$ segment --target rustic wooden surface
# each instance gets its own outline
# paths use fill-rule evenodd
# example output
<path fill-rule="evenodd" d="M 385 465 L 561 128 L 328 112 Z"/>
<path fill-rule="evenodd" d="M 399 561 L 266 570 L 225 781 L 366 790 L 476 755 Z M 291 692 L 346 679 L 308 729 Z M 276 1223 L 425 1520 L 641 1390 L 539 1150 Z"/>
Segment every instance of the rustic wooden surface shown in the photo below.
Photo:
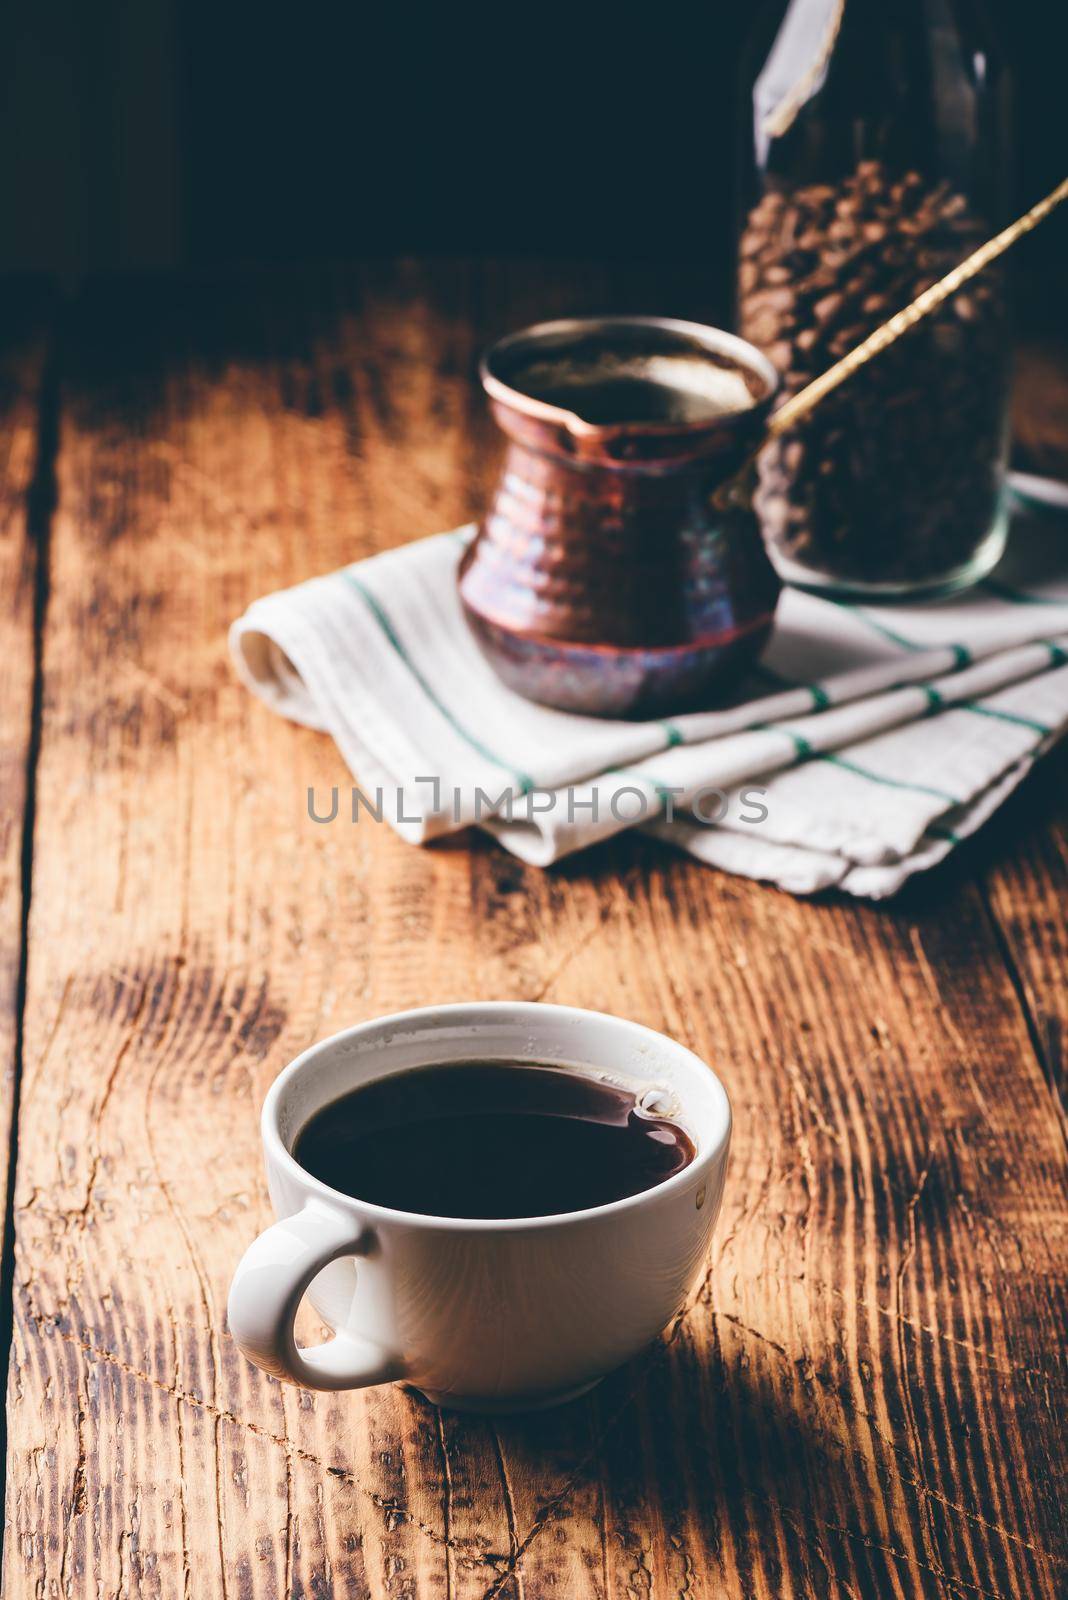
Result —
<path fill-rule="evenodd" d="M 11 1119 L 21 1058 L 24 970 L 23 956 L 29 845 L 26 833 L 33 828 L 32 773 L 36 764 L 40 682 L 36 667 L 35 635 L 40 621 L 38 552 L 47 542 L 52 421 L 46 391 L 54 307 L 51 296 L 33 282 L 14 282 L 0 303 L 0 1193 L 6 1197 L 11 1149 Z M 0 1340 L 10 1337 L 9 1307 L 0 1307 Z"/>
<path fill-rule="evenodd" d="M 34 368 L 25 367 L 3 410 L 3 780 L 3 1007 L 18 996 L 18 841 L 28 770 L 36 796 L 25 1008 L 0 1037 L 5 1063 L 21 1061 L 12 1308 L 4 1597 L 408 1597 L 501 1600 L 829 1596 L 1057 1597 L 1068 1584 L 1063 1504 L 1067 1207 L 1062 1087 L 1068 1014 L 1068 762 L 1056 755 L 978 842 L 890 908 L 797 901 L 627 839 L 547 874 L 527 869 L 479 838 L 416 852 L 383 827 L 315 828 L 305 817 L 306 787 L 338 781 L 339 761 L 329 741 L 276 719 L 235 683 L 225 652 L 226 625 L 256 595 L 398 541 L 467 520 L 485 491 L 496 448 L 472 375 L 484 340 L 532 316 L 607 307 L 701 313 L 695 277 L 568 267 L 468 268 L 454 262 L 209 285 L 132 284 L 87 293 L 61 341 L 57 498 L 36 594 L 47 603 L 37 647 L 24 500 L 33 470 Z M 717 1065 L 736 1105 L 733 1172 L 705 1284 L 656 1347 L 581 1402 L 531 1420 L 450 1416 L 400 1388 L 316 1397 L 270 1383 L 235 1354 L 223 1321 L 229 1270 L 267 1214 L 256 1112 L 269 1081 L 292 1054 L 337 1027 L 398 1007 L 460 997 L 542 998 L 612 1009 L 674 1034 Z M 34 732 L 34 659 L 42 677 Z"/>

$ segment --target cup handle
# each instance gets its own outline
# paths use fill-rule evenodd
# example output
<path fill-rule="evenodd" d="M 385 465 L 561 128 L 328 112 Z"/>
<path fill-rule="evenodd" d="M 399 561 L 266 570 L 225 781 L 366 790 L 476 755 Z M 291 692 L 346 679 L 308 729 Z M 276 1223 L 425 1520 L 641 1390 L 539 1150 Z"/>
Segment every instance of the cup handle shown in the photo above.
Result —
<path fill-rule="evenodd" d="M 294 1320 L 301 1301 L 312 1280 L 328 1264 L 344 1256 L 366 1256 L 373 1243 L 373 1235 L 343 1214 L 317 1201 L 308 1203 L 299 1213 L 275 1223 L 253 1242 L 238 1265 L 230 1289 L 227 1318 L 232 1337 L 247 1358 L 273 1377 L 312 1389 L 330 1391 L 371 1386 L 391 1381 L 400 1375 L 401 1361 L 372 1342 L 340 1329 L 329 1342 L 301 1350 L 295 1345 Z"/>

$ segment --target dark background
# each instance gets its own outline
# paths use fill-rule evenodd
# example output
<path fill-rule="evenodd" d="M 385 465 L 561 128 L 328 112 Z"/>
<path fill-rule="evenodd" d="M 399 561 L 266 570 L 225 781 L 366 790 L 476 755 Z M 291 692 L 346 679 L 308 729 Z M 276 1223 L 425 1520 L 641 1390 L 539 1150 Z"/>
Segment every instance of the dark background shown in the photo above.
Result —
<path fill-rule="evenodd" d="M 400 253 L 708 259 L 711 282 L 725 288 L 729 271 L 738 99 L 744 41 L 772 26 L 785 4 L 710 0 L 705 5 L 428 7 L 291 5 L 285 12 L 176 0 L 22 0 L 3 9 L 0 43 L 5 89 L 0 168 L 6 223 L 0 243 L 0 270 L 46 269 L 73 283 L 88 271 L 332 259 Z M 1017 195 L 1022 208 L 1064 176 L 1068 162 L 1065 0 L 988 0 L 1017 79 Z M 1054 283 L 1068 253 L 1068 225 L 1060 221 L 1027 247 L 1025 268 Z"/>

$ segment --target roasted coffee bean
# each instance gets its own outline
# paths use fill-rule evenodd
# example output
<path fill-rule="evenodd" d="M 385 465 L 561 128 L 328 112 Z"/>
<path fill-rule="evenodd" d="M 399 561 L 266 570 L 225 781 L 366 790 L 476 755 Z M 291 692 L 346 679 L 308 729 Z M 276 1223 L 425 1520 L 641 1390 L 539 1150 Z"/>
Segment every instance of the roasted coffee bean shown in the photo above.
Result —
<path fill-rule="evenodd" d="M 788 436 L 762 452 L 757 506 L 769 544 L 808 571 L 842 584 L 929 584 L 967 565 L 993 522 L 1000 487 L 1008 368 L 1008 335 L 1001 275 L 990 267 L 957 296 L 851 377 Z M 864 160 L 839 185 L 813 184 L 792 191 L 769 189 L 751 212 L 740 246 L 739 297 L 741 332 L 767 352 L 783 376 L 780 405 L 936 281 L 993 231 L 944 180 L 932 185 L 919 172 L 891 173 L 880 161 Z"/>
<path fill-rule="evenodd" d="M 843 297 L 841 293 L 835 292 L 822 297 L 813 304 L 812 313 L 818 327 L 827 327 L 836 319 L 841 310 L 843 303 Z"/>

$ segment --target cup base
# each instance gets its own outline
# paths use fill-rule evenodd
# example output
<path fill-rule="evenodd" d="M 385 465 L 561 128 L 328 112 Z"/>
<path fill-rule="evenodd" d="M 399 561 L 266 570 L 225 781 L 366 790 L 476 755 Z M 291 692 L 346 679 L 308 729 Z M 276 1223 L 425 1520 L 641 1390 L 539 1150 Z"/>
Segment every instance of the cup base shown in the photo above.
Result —
<path fill-rule="evenodd" d="M 492 1415 L 505 1415 L 548 1410 L 568 1403 L 591 1391 L 603 1379 L 599 1377 L 573 1388 L 527 1398 L 510 1396 L 495 1397 L 465 1396 L 422 1389 L 418 1385 L 407 1383 L 403 1385 L 439 1408 L 452 1411 Z"/>

